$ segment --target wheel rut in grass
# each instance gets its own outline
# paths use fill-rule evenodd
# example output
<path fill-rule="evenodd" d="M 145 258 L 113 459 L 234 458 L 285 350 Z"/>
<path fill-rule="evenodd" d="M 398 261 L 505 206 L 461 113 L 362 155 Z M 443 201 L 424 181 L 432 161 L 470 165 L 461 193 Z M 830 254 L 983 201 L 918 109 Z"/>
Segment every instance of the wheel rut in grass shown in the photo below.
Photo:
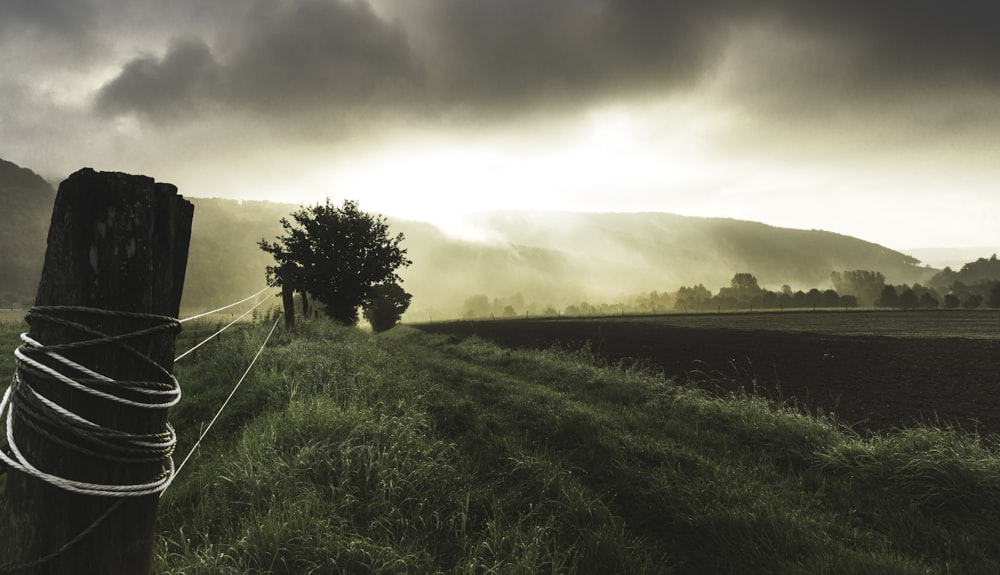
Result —
<path fill-rule="evenodd" d="M 685 385 L 697 386 L 714 393 L 748 392 L 802 406 L 813 412 L 831 413 L 860 432 L 882 431 L 911 426 L 918 422 L 959 426 L 966 431 L 978 431 L 981 435 L 1000 434 L 1000 340 L 921 337 L 845 336 L 806 332 L 684 327 L 656 321 L 610 321 L 562 319 L 434 323 L 417 326 L 423 331 L 468 336 L 474 334 L 508 347 L 541 348 L 556 346 L 574 349 L 588 344 L 596 355 L 610 362 L 644 361 Z"/>

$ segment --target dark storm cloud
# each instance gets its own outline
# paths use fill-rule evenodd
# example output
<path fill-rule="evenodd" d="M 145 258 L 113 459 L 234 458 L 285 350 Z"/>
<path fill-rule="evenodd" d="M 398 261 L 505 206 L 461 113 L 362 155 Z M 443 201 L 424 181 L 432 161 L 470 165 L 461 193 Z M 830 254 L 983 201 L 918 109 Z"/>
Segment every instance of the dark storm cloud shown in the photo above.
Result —
<path fill-rule="evenodd" d="M 218 89 L 220 69 L 207 45 L 201 39 L 194 37 L 174 39 L 163 57 L 143 56 L 130 61 L 118 76 L 102 88 L 97 101 L 98 110 L 110 113 L 134 112 L 140 115 L 156 118 L 173 117 L 180 113 L 185 112 Z"/>
<path fill-rule="evenodd" d="M 763 27 L 771 34 L 794 39 L 779 61 L 756 61 L 757 68 L 744 72 L 751 77 L 760 72 L 763 80 L 784 76 L 788 84 L 774 87 L 803 92 L 808 99 L 839 99 L 842 105 L 850 105 L 849 100 L 883 90 L 898 94 L 910 90 L 948 91 L 966 86 L 1000 85 L 1000 3 L 991 1 L 887 0 L 806 1 L 798 0 L 762 0 L 751 2 L 727 0 L 675 1 L 615 0 L 520 0 L 490 3 L 461 0 L 432 0 L 436 21 L 430 29 L 441 37 L 443 59 L 456 54 L 448 74 L 457 93 L 492 99 L 517 101 L 560 91 L 565 96 L 579 95 L 584 98 L 626 96 L 651 89 L 659 91 L 691 86 L 712 72 L 735 35 L 748 27 Z M 796 53 L 794 42 L 810 42 L 813 52 Z M 833 91 L 822 93 L 813 91 L 817 83 Z M 791 61 L 797 64 L 789 69 L 766 69 L 780 67 Z"/>
<path fill-rule="evenodd" d="M 319 109 L 339 110 L 380 105 L 391 105 L 413 93 L 421 72 L 401 29 L 378 18 L 368 4 L 304 0 L 286 3 L 258 2 L 237 28 L 221 35 L 218 59 L 202 39 L 190 37 L 174 41 L 163 58 L 144 56 L 127 63 L 121 73 L 100 90 L 97 100 L 98 109 L 107 114 L 134 113 L 159 120 L 197 104 L 242 109 L 282 118 L 296 115 L 312 121 Z"/>
<path fill-rule="evenodd" d="M 461 111 L 507 115 L 692 89 L 713 73 L 745 29 L 763 30 L 764 38 L 786 38 L 761 55 L 745 55 L 738 92 L 725 97 L 745 100 L 746 105 L 780 103 L 803 111 L 835 105 L 847 110 L 867 99 L 908 98 L 913 93 L 946 93 L 1000 85 L 1000 5 L 987 1 L 881 0 L 808 1 L 796 0 L 661 0 L 382 0 L 377 14 L 367 2 L 347 0 L 294 0 L 286 2 L 259 2 L 206 43 L 192 38 L 174 41 L 162 58 L 145 56 L 126 63 L 120 75 L 101 90 L 98 100 L 101 111 L 163 117 L 180 102 L 207 101 L 215 106 L 249 109 L 262 116 L 311 118 L 318 112 L 334 113 L 364 108 L 412 113 Z"/>
<path fill-rule="evenodd" d="M 856 70 L 887 81 L 905 81 L 916 84 L 933 83 L 942 79 L 948 80 L 973 79 L 994 82 L 1000 81 L 1000 4 L 991 1 L 975 0 L 944 2 L 933 0 L 854 0 L 804 3 L 787 0 L 775 3 L 771 15 L 790 26 L 808 31 L 825 38 L 834 49 L 860 50 L 860 57 L 851 66 Z"/>
<path fill-rule="evenodd" d="M 406 86 L 412 88 L 419 79 L 419 68 L 401 28 L 381 20 L 364 1 L 353 3 L 308 0 L 277 5 L 272 2 L 261 2 L 250 12 L 246 27 L 239 31 L 231 60 L 226 64 L 231 86 L 243 101 L 267 106 L 358 104 L 368 98 L 379 99 L 392 96 L 391 92 Z"/>
<path fill-rule="evenodd" d="M 726 22 L 740 5 L 723 0 L 714 2 L 619 0 L 509 0 L 501 2 L 457 0 L 430 0 L 401 7 L 406 22 L 414 22 L 428 67 L 432 72 L 436 93 L 447 103 L 485 109 L 518 109 L 525 106 L 567 106 L 649 90 L 655 90 L 693 83 L 712 63 L 725 43 Z"/>

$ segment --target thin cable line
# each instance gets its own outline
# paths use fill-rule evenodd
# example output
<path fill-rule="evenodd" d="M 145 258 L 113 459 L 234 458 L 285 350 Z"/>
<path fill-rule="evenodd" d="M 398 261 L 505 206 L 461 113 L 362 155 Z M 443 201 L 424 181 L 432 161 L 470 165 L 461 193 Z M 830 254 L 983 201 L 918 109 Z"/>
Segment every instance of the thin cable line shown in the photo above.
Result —
<path fill-rule="evenodd" d="M 223 307 L 179 320 L 180 323 L 194 320 L 225 310 L 255 298 L 274 286 L 279 279 L 276 277 L 273 281 L 264 288 L 256 293 L 241 300 Z"/>
<path fill-rule="evenodd" d="M 173 480 L 198 448 L 206 435 L 225 409 L 232 398 L 251 370 L 263 351 L 276 328 L 281 318 L 280 314 L 276 319 L 260 348 L 220 408 L 204 430 L 194 445 L 173 473 Z M 160 497 L 163 496 L 161 491 Z"/>
<path fill-rule="evenodd" d="M 148 409 L 167 408 L 177 404 L 181 397 L 180 385 L 174 376 L 170 376 L 173 388 L 169 393 L 169 399 L 163 403 L 156 403 L 138 402 L 94 389 L 80 383 L 76 380 L 25 355 L 22 350 L 23 346 L 16 349 L 14 353 L 16 360 L 37 370 L 52 378 L 81 391 L 107 400 L 125 405 Z M 64 363 L 70 364 L 75 367 L 79 365 L 53 352 L 47 352 L 47 356 Z M 42 349 L 40 345 L 22 333 L 22 339 L 29 345 L 36 345 L 38 349 Z M 113 381 L 100 374 L 96 374 L 89 370 L 85 370 L 89 373 L 99 376 L 102 381 Z M 142 392 L 146 390 L 139 389 L 133 391 Z M 155 390 L 150 393 L 159 394 Z"/>
<path fill-rule="evenodd" d="M 200 347 L 223 332 L 230 327 L 255 310 L 268 300 L 264 298 L 254 306 L 232 321 L 228 324 L 194 346 L 178 356 L 174 360 L 175 363 Z"/>

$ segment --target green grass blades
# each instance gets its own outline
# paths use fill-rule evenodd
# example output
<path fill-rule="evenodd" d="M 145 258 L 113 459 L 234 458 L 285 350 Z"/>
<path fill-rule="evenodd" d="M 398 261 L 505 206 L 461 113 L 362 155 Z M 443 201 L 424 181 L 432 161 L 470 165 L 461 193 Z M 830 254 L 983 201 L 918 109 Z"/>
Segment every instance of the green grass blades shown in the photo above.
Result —
<path fill-rule="evenodd" d="M 282 334 L 271 344 L 211 433 L 160 502 L 157 573 L 411 573 L 415 574 L 560 573 L 886 573 L 1000 573 L 1000 464 L 994 443 L 948 430 L 917 428 L 863 439 L 838 425 L 752 396 L 717 398 L 679 386 L 639 366 L 604 366 L 586 350 L 511 351 L 474 338 L 462 340 L 399 327 L 377 336 L 320 322 L 303 322 L 294 334 Z M 226 335 L 177 367 L 186 396 L 170 417 L 181 433 L 180 454 L 186 453 L 263 340 L 262 327 L 246 326 L 232 338 Z"/>
<path fill-rule="evenodd" d="M 10 323 L 0 323 L 0 357 L 0 388 L 5 389 L 10 382 L 14 374 L 15 364 L 14 351 L 20 344 L 19 334 L 28 331 L 28 326 L 22 322 L 14 322 Z"/>

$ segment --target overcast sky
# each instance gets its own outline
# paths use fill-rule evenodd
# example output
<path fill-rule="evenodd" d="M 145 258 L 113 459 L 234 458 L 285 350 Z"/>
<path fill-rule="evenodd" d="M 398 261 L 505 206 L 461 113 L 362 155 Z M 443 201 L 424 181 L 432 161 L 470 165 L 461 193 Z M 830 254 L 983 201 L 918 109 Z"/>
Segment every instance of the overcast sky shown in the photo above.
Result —
<path fill-rule="evenodd" d="M 832 230 L 897 248 L 1000 245 L 1000 2 L 986 0 L 262 0 L 3 0 L 0 11 L 0 155 L 57 182 L 82 166 L 144 174 L 178 185 L 186 195 L 308 202 L 348 197 L 359 200 L 363 209 L 416 219 L 446 220 L 462 212 L 490 209 L 654 211 L 755 220 L 781 226 Z"/>

